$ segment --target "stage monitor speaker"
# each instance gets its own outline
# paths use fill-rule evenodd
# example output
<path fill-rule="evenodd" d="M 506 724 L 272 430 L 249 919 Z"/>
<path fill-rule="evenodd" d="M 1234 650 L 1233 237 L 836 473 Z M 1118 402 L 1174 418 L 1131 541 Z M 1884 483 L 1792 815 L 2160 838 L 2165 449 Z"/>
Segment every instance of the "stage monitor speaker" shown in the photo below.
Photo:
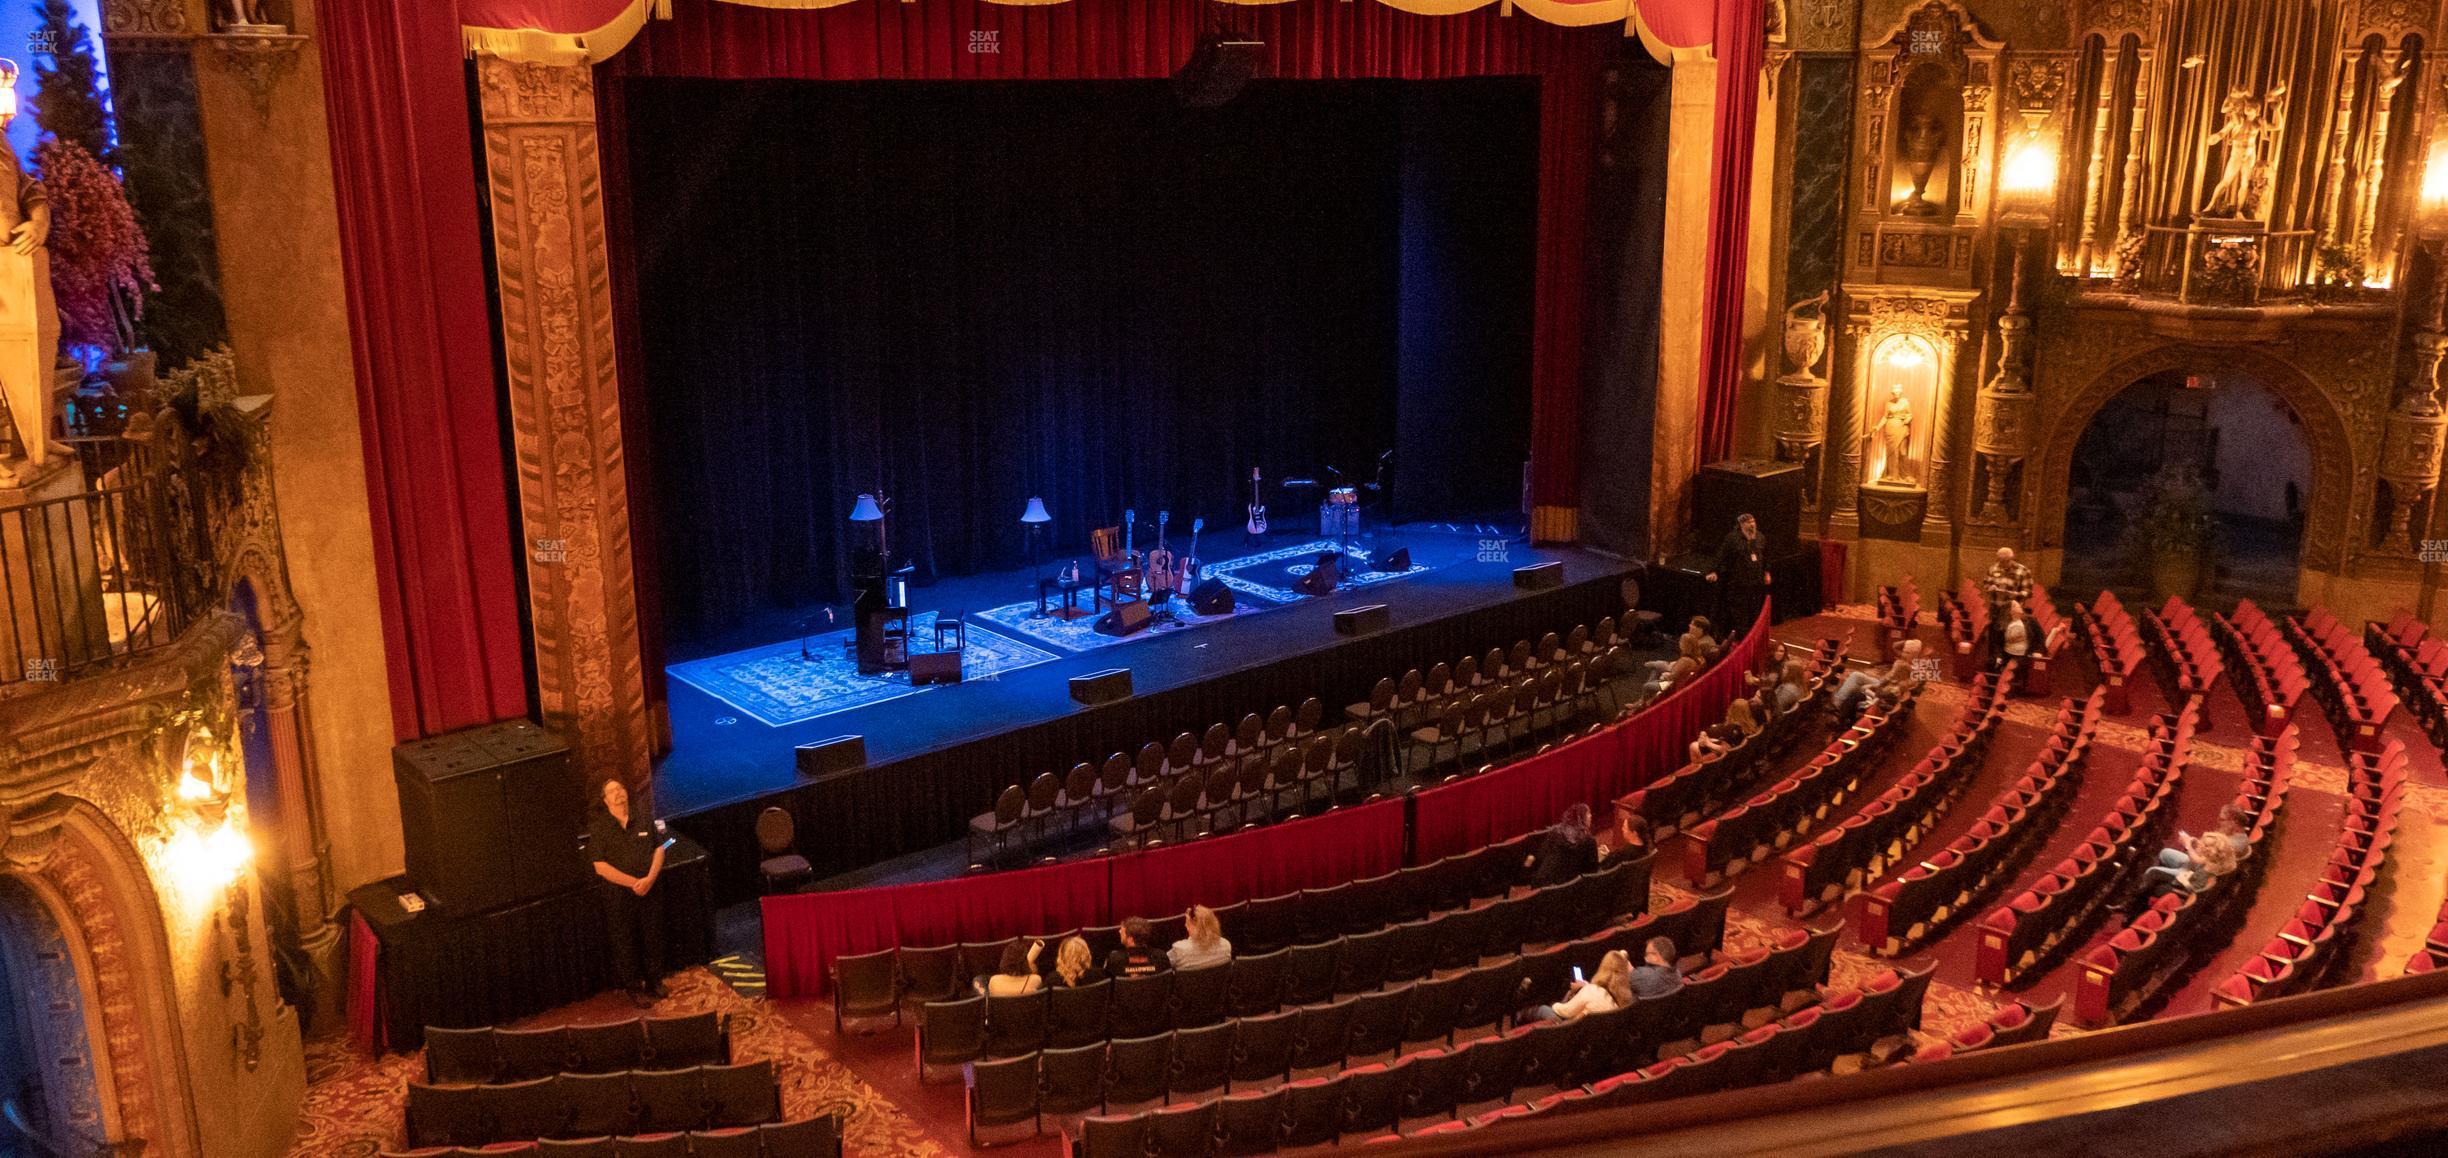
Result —
<path fill-rule="evenodd" d="M 908 667 L 911 685 L 916 686 L 947 683 L 957 684 L 963 681 L 962 653 L 959 649 L 941 652 L 913 652 L 908 655 Z"/>
<path fill-rule="evenodd" d="M 1375 569 L 1383 572 L 1400 574 L 1408 571 L 1412 565 L 1410 552 L 1407 547 L 1399 547 L 1384 556 Z"/>
<path fill-rule="evenodd" d="M 1302 595 L 1321 596 L 1333 593 L 1339 582 L 1339 567 L 1340 553 L 1332 550 L 1320 552 L 1310 573 L 1295 581 L 1294 590 Z"/>
<path fill-rule="evenodd" d="M 1333 617 L 1336 634 L 1351 636 L 1364 635 L 1384 630 L 1390 623 L 1389 607 L 1384 604 L 1372 604 L 1335 612 Z"/>
<path fill-rule="evenodd" d="M 1748 512 L 1756 516 L 1768 557 L 1775 558 L 1793 554 L 1798 540 L 1803 469 L 1800 465 L 1763 459 L 1739 459 L 1704 465 L 1695 478 L 1693 497 L 1694 516 L 1692 550 L 1713 557 L 1725 535 L 1734 529 L 1738 515 Z"/>
<path fill-rule="evenodd" d="M 818 779 L 860 769 L 868 763 L 863 735 L 847 734 L 796 746 L 797 768 L 801 775 Z"/>
<path fill-rule="evenodd" d="M 1129 698 L 1133 694 L 1130 668 L 1113 668 L 1074 677 L 1069 680 L 1070 695 L 1078 703 L 1089 706 L 1111 703 Z"/>
<path fill-rule="evenodd" d="M 1134 600 L 1117 604 L 1094 625 L 1094 630 L 1099 633 L 1118 637 L 1131 635 L 1148 627 L 1153 614 L 1145 600 Z"/>
<path fill-rule="evenodd" d="M 578 845 L 585 828 L 587 792 L 566 742 L 531 721 L 515 720 L 403 744 L 394 748 L 394 775 L 400 803 L 406 867 L 413 884 L 439 907 L 454 913 L 481 912 L 524 901 L 571 886 L 587 875 Z"/>
<path fill-rule="evenodd" d="M 1562 560 L 1554 560 L 1516 568 L 1513 573 L 1515 587 L 1528 590 L 1545 590 L 1559 588 L 1565 583 Z"/>
<path fill-rule="evenodd" d="M 1199 584 L 1189 597 L 1190 606 L 1194 614 L 1201 616 L 1212 616 L 1232 614 L 1236 608 L 1236 598 L 1234 590 L 1219 579 L 1207 579 Z"/>
<path fill-rule="evenodd" d="M 1187 107 L 1209 109 L 1220 107 L 1236 97 L 1256 72 L 1265 47 L 1263 42 L 1239 37 L 1210 35 L 1199 38 L 1190 57 L 1172 79 L 1177 99 Z"/>

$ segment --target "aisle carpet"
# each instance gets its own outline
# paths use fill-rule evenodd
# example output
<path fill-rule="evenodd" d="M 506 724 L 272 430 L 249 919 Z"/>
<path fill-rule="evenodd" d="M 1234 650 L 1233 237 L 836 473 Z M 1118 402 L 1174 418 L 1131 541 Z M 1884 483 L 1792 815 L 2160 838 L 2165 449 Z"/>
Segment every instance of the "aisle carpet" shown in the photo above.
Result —
<path fill-rule="evenodd" d="M 669 666 L 669 674 L 725 702 L 765 724 L 778 727 L 931 690 L 912 686 L 906 672 L 861 675 L 847 646 L 854 632 L 842 629 L 800 640 L 796 639 Z M 972 626 L 965 634 L 962 662 L 964 680 L 992 679 L 1001 673 L 1053 660 L 1054 653 Z M 933 651 L 935 611 L 910 616 L 911 651 L 921 653 Z"/>
<path fill-rule="evenodd" d="M 795 1120 L 831 1114 L 842 1114 L 846 1154 L 930 1156 L 946 1152 L 917 1123 L 766 1001 L 742 997 L 702 967 L 668 977 L 669 995 L 647 1012 L 660 1017 L 715 1010 L 729 1017 L 735 1062 L 770 1059 L 776 1064 L 784 1119 Z M 423 1051 L 369 1056 L 350 1045 L 345 1035 L 325 1035 L 307 1043 L 307 1088 L 288 1158 L 371 1158 L 383 1151 L 405 1149 L 405 1102 L 408 1082 L 425 1078 Z M 608 994 L 521 1024 L 527 1026 L 609 1022 L 638 1015 L 622 997 Z"/>

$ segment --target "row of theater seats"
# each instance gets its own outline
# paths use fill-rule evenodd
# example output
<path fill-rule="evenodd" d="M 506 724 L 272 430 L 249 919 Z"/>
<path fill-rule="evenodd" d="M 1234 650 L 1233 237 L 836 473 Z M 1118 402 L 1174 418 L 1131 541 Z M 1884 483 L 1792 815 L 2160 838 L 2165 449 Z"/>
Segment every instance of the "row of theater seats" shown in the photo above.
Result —
<path fill-rule="evenodd" d="M 2435 746 L 2448 750 L 2448 640 L 2429 637 L 2427 624 L 2402 610 L 2387 623 L 2368 623 L 2365 628 L 2365 641 L 2391 677 L 2401 703 L 2409 707 Z"/>
<path fill-rule="evenodd" d="M 1918 1022 L 1932 971 L 1927 965 L 1912 972 L 1884 971 L 1859 990 L 1844 990 L 1732 1038 L 1626 1073 L 1463 1120 L 1438 1123 L 1412 1132 L 1410 1138 L 1480 1130 L 1539 1115 L 1647 1104 L 1824 1073 L 1849 1055 L 1863 1055 L 1869 1065 L 1894 1057 Z M 1503 1134 L 1487 1139 L 1491 1148 L 1501 1143 Z"/>
<path fill-rule="evenodd" d="M 1191 1030 L 1343 995 L 1364 994 L 1387 1005 L 1379 987 L 1428 977 L 1435 968 L 1466 970 L 1422 985 L 1434 1000 L 1410 1020 L 1415 1027 L 1473 1011 L 1509 1012 L 1517 980 L 1496 976 L 1486 957 L 1514 961 L 1525 943 L 1587 935 L 1646 909 L 1646 867 L 1627 863 L 1518 896 L 1318 943 L 1237 956 L 1221 965 L 1104 980 L 1079 988 L 1058 988 L 1022 996 L 983 996 L 923 1005 L 917 1044 L 921 1067 L 962 1064 L 979 1058 L 1033 1052 L 1050 1044 L 1071 1047 L 1174 1030 Z"/>
<path fill-rule="evenodd" d="M 2143 611 L 2143 625 L 2159 659 L 2162 675 L 2175 690 L 2174 700 L 2209 696 L 2225 673 L 2224 660 L 2205 620 L 2180 597 L 2171 596 L 2160 609 Z"/>
<path fill-rule="evenodd" d="M 569 1073 L 515 1082 L 478 1085 L 432 1085 L 411 1081 L 407 1096 L 407 1133 L 411 1146 L 472 1146 L 550 1138 L 592 1138 L 751 1127 L 780 1120 L 779 1088 L 772 1061 L 598 1074 Z"/>
<path fill-rule="evenodd" d="M 1843 805 L 1907 729 L 1918 702 L 1918 684 L 1893 703 L 1874 698 L 1848 728 L 1829 742 L 1816 757 L 1762 793 L 1684 831 L 1679 837 L 1682 871 L 1693 884 L 1704 886 L 1739 873 L 1811 829 Z"/>
<path fill-rule="evenodd" d="M 2212 989 L 2214 1006 L 2230 1007 L 2319 987 L 2334 963 L 2352 955 L 2342 947 L 2352 941 L 2370 889 L 2386 865 L 2406 779 L 2403 746 L 2392 739 L 2377 755 L 2350 751 L 2344 818 L 2318 882 L 2309 890 L 2295 917 L 2263 946 L 2259 954 Z"/>
<path fill-rule="evenodd" d="M 1939 624 L 1946 635 L 1955 660 L 1957 678 L 1970 679 L 1974 673 L 1977 655 L 1984 643 L 1990 620 L 1987 603 L 1973 581 L 1967 577 L 1955 592 L 1942 592 L 1938 597 L 1936 613 Z"/>
<path fill-rule="evenodd" d="M 1880 630 L 1880 658 L 1882 662 L 1891 661 L 1895 656 L 1903 640 L 1910 638 L 1917 632 L 1921 615 L 1920 597 L 1916 583 L 1911 576 L 1906 576 L 1897 584 L 1880 586 L 1876 598 L 1876 615 Z"/>
<path fill-rule="evenodd" d="M 1948 812 L 1979 771 L 1995 728 L 2005 715 L 2012 680 L 2011 670 L 1977 680 L 1955 725 L 1906 776 L 1845 821 L 1784 855 L 1779 898 L 1789 914 L 1798 919 L 1883 874 L 1892 860 L 1917 845 Z"/>
<path fill-rule="evenodd" d="M 1928 1062 L 2002 1046 L 2023 1044 L 2047 1039 L 2064 1002 L 2062 994 L 2039 1006 L 2024 1000 L 2011 1000 L 1998 1007 L 1984 1022 L 1960 1030 L 1945 1040 L 1924 1045 L 1910 1060 L 1914 1062 Z"/>
<path fill-rule="evenodd" d="M 1649 840 L 1658 843 L 1753 791 L 1759 780 L 1775 769 L 1776 763 L 1820 716 L 1817 709 L 1822 692 L 1842 665 L 1848 640 L 1831 638 L 1820 642 L 1807 662 L 1806 693 L 1796 708 L 1767 720 L 1760 731 L 1712 759 L 1692 761 L 1642 788 L 1620 797 L 1615 803 L 1643 819 L 1649 825 Z"/>
<path fill-rule="evenodd" d="M 603 1074 L 643 1068 L 668 1069 L 727 1064 L 731 1059 L 729 1027 L 719 1014 L 708 1012 L 689 1015 L 632 1018 L 608 1023 L 561 1026 L 524 1030 L 493 1027 L 462 1029 L 428 1027 L 425 1038 L 427 1077 L 432 1084 L 474 1084 L 523 1081 L 566 1073 Z"/>
<path fill-rule="evenodd" d="M 2079 790 L 2083 765 L 2098 729 L 2104 707 L 2105 688 L 2097 688 L 2079 705 L 2069 699 L 2061 706 L 2042 749 L 2019 779 L 1993 799 L 1978 822 L 1939 852 L 1862 895 L 1859 933 L 1872 952 L 1893 956 L 1934 938 L 1941 929 L 2020 871 L 2056 828 Z"/>
<path fill-rule="evenodd" d="M 2276 623 L 2247 598 L 2228 615 L 2212 614 L 2213 637 L 2228 659 L 2232 685 L 2254 721 L 2256 732 L 2273 733 L 2291 720 L 2310 682 L 2300 655 Z"/>
<path fill-rule="evenodd" d="M 1351 1075 L 1351 1083 L 1301 1099 L 1337 1099 L 1348 1092 L 1392 1085 L 1414 1103 L 1437 1099 L 1506 1097 L 1525 1064 L 1533 1075 L 1558 1075 L 1556 1037 L 1481 1051 L 1485 1037 L 1446 1053 L 1458 1031 L 1501 1031 L 1529 991 L 1559 994 L 1576 967 L 1590 973 L 1608 951 L 1637 953 L 1652 938 L 1668 938 L 1685 955 L 1707 955 L 1723 939 L 1723 897 L 1704 906 L 1686 901 L 1614 928 L 1451 977 L 1401 984 L 1368 994 L 1202 1028 L 977 1063 L 967 1070 L 971 1133 L 1068 1114 L 1093 1114 L 1150 1102 L 1198 1102 L 1246 1087 L 1278 1087 L 1302 1070 L 1319 1073 L 1304 1084 L 1316 1088 L 1333 1075 Z M 1379 1077 L 1366 1061 L 1392 1053 L 1439 1059 L 1417 1071 L 1400 1066 L 1398 1081 Z M 1492 971 L 1507 984 L 1486 986 L 1491 1002 L 1434 989 Z M 1432 1071 L 1426 1084 L 1410 1088 L 1410 1076 Z"/>
<path fill-rule="evenodd" d="M 2363 646 L 2360 635 L 2325 609 L 2317 607 L 2304 616 L 2287 618 L 2281 628 L 2294 644 L 2312 676 L 2311 690 L 2331 716 L 2342 749 L 2375 754 L 2380 751 L 2384 728 L 2400 703 L 2377 659 Z"/>
<path fill-rule="evenodd" d="M 2206 893 L 2178 892 L 2161 897 L 2117 934 L 2085 955 L 2073 994 L 2075 1016 L 2083 1025 L 2098 1026 L 2120 1022 L 2150 1000 L 2164 985 L 2186 972 L 2198 955 L 2216 951 L 2233 936 L 2258 891 L 2267 869 L 2269 838 L 2282 813 L 2298 744 L 2297 730 L 2291 724 L 2277 737 L 2255 737 L 2246 758 L 2243 782 L 2231 803 L 2246 823 L 2247 848 L 2234 870 L 2215 879 Z"/>
<path fill-rule="evenodd" d="M 1434 1048 L 1342 1070 L 1249 1092 L 1206 1098 L 1181 1106 L 1116 1117 L 1093 1116 L 1082 1121 L 1071 1152 L 1083 1155 L 1253 1153 L 1333 1142 L 1345 1135 L 1383 1135 L 1410 1118 L 1453 1117 L 1463 1105 L 1511 1099 L 1522 1089 L 1575 1088 L 1640 1069 L 1678 1042 L 1696 1042 L 1712 1026 L 1736 1027 L 1757 1011 L 1783 1012 L 1813 998 L 1826 975 L 1838 928 L 1791 930 L 1772 948 L 1730 955 L 1695 973 L 1673 994 L 1567 1022 L 1529 1024 L 1449 1048 Z M 1586 970 L 1609 947 L 1585 943 L 1568 949 Z M 1626 944 L 1636 945 L 1650 934 L 1634 930 Z M 1108 1090 L 1107 1105 L 1127 1101 Z"/>
<path fill-rule="evenodd" d="M 2112 591 L 2103 590 L 2091 605 L 2076 604 L 2076 624 L 2089 645 L 2101 685 L 2107 692 L 2105 707 L 2110 714 L 2122 716 L 2130 711 L 2129 684 L 2145 658 L 2146 650 L 2134 620 Z"/>
<path fill-rule="evenodd" d="M 2174 828 L 2176 794 L 2181 785 L 2200 708 L 2198 698 L 2188 699 L 2175 716 L 2155 715 L 2142 761 L 2126 788 L 2072 852 L 1980 921 L 1975 959 L 1976 976 L 1990 985 L 2004 985 L 2045 962 L 2056 949 L 2073 941 L 2107 905 L 2123 897 L 2152 863 Z"/>
<path fill-rule="evenodd" d="M 402 1151 L 383 1151 L 380 1158 L 840 1158 L 843 1151 L 838 1118 L 828 1116 L 786 1123 L 771 1123 L 755 1127 L 633 1136 L 543 1140 L 478 1147 L 431 1147 Z"/>

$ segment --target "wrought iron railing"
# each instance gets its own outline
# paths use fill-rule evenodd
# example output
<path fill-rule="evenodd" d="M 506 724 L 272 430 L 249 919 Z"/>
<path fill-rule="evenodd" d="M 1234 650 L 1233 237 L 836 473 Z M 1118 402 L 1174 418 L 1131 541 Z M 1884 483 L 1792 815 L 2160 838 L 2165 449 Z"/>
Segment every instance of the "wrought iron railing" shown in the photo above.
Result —
<path fill-rule="evenodd" d="M 213 555 L 200 491 L 156 442 L 101 437 L 72 439 L 77 471 L 58 492 L 0 508 L 0 688 L 31 682 L 64 680 L 171 643 L 213 605 Z"/>

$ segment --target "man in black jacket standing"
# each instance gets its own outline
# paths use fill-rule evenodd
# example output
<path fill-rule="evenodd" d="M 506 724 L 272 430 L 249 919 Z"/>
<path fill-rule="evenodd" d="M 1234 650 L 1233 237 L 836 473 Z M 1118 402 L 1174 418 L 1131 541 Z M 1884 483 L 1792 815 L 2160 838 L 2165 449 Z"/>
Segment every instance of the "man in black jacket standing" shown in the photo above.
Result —
<path fill-rule="evenodd" d="M 1738 517 L 1735 529 L 1726 535 L 1719 547 L 1714 568 L 1704 578 L 1718 586 L 1720 618 L 1729 633 L 1749 630 L 1773 581 L 1764 557 L 1767 545 L 1752 514 L 1744 513 Z"/>

